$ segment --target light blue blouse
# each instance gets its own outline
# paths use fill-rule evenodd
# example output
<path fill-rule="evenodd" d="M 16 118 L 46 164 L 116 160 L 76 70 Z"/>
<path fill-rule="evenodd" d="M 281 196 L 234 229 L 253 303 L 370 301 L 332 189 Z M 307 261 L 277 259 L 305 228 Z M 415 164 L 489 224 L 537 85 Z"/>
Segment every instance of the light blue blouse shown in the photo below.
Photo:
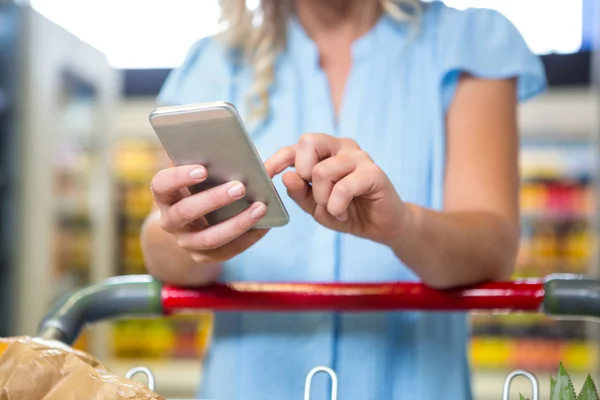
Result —
<path fill-rule="evenodd" d="M 287 48 L 278 61 L 271 96 L 272 113 L 268 119 L 250 129 L 256 147 L 265 160 L 282 146 L 295 143 L 303 132 L 321 132 L 355 139 L 389 176 L 403 200 L 434 209 L 442 208 L 445 155 L 445 115 L 461 70 L 486 79 L 518 77 L 518 98 L 524 100 L 541 92 L 546 84 L 542 63 L 530 51 L 514 26 L 498 12 L 479 9 L 459 11 L 435 2 L 425 9 L 419 35 L 411 35 L 411 29 L 384 17 L 352 46 L 353 63 L 339 117 L 335 119 L 327 79 L 319 65 L 317 48 L 294 19 L 289 23 Z M 200 393 L 202 399 L 229 400 L 263 400 L 301 399 L 305 375 L 315 366 L 329 366 L 338 373 L 340 400 L 442 399 L 465 400 L 471 398 L 467 349 L 469 331 L 465 314 L 454 313 L 390 312 L 386 313 L 309 313 L 303 314 L 229 313 L 217 314 L 214 340 L 205 364 Z M 262 241 L 225 265 L 223 280 L 280 281 L 398 281 L 419 279 L 383 245 L 355 237 L 338 233 L 318 225 L 286 196 L 280 177 L 275 182 L 292 217 L 287 227 L 272 230 Z M 248 67 L 237 67 L 224 47 L 211 38 L 200 40 L 191 50 L 184 64 L 170 74 L 159 97 L 159 102 L 168 105 L 224 100 L 235 104 L 244 116 L 246 112 L 244 94 L 252 79 Z M 312 399 L 328 399 L 329 381 L 325 376 L 316 378 Z"/>

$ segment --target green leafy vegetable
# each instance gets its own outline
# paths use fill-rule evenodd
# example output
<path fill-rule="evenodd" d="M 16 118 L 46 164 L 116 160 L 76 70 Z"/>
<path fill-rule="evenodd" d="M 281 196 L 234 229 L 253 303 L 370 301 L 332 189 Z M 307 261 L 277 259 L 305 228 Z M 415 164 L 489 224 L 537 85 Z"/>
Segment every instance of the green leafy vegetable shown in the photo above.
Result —
<path fill-rule="evenodd" d="M 596 387 L 590 375 L 588 375 L 578 396 L 577 397 L 570 377 L 562 363 L 560 363 L 558 373 L 556 379 L 550 376 L 550 400 L 600 400 L 600 397 Z M 520 400 L 528 400 L 527 398 L 520 394 Z"/>
<path fill-rule="evenodd" d="M 590 375 L 588 375 L 585 381 L 582 389 L 578 397 L 577 396 L 577 400 L 600 400 L 594 383 Z"/>
<path fill-rule="evenodd" d="M 550 400 L 577 400 L 574 388 L 570 377 L 564 367 L 560 362 L 558 374 L 556 379 L 556 383 L 553 391 L 551 394 Z"/>

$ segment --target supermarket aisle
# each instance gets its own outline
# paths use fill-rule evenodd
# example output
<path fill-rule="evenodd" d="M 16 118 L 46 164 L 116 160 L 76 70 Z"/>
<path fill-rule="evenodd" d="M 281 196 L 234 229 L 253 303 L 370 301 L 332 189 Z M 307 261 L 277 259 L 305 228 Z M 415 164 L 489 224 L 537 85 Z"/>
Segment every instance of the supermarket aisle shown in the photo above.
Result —
<path fill-rule="evenodd" d="M 4 24 L 0 44 L 5 50 L 0 59 L 24 44 L 53 52 L 39 51 L 36 57 L 23 59 L 0 71 L 0 126 L 4 168 L 0 177 L 0 203 L 3 220 L 1 270 L 5 296 L 14 296 L 8 289 L 22 292 L 19 310 L 7 299 L 0 306 L 0 315 L 18 314 L 13 324 L 0 327 L 11 334 L 29 333 L 52 299 L 83 284 L 112 275 L 145 273 L 139 243 L 140 226 L 152 203 L 147 182 L 167 161 L 148 123 L 148 114 L 154 106 L 154 92 L 120 99 L 120 70 L 114 68 L 99 50 L 38 15 L 31 14 L 27 41 L 19 41 L 18 19 L 7 18 L 21 12 L 8 3 L 0 6 L 0 16 L 12 24 Z M 565 90 L 557 89 L 528 105 L 521 112 L 522 150 L 522 242 L 516 277 L 535 277 L 557 272 L 587 273 L 597 271 L 597 236 L 594 228 L 597 205 L 597 116 L 600 106 L 590 98 L 588 86 Z M 476 399 L 498 399 L 506 373 L 517 366 L 538 371 L 543 395 L 547 394 L 547 376 L 562 360 L 582 383 L 585 373 L 598 371 L 597 337 L 591 336 L 588 324 L 577 322 L 555 322 L 538 315 L 518 316 L 478 316 L 473 317 L 472 353 Z M 107 364 L 122 375 L 135 364 L 149 365 L 156 373 L 160 392 L 171 398 L 192 398 L 199 378 L 201 356 L 206 350 L 212 321 L 209 314 L 165 320 L 123 321 L 105 326 L 102 331 L 86 331 L 76 346 L 108 360 Z M 11 239 L 12 229 L 25 232 L 28 240 L 36 243 L 35 252 L 23 245 L 23 261 L 11 249 L 22 246 Z M 210 30 L 211 10 L 200 11 L 200 2 L 190 2 L 195 9 L 187 14 L 190 24 L 197 25 L 196 12 L 203 15 L 202 29 Z M 13 215 L 19 201 L 16 181 L 23 185 L 28 199 L 22 204 L 29 219 L 21 221 Z M 37 173 L 25 176 L 10 154 L 23 154 L 20 161 Z M 135 46 L 123 39 L 133 60 L 143 64 L 143 53 L 129 51 Z M 39 85 L 33 93 L 22 83 L 34 80 Z M 65 9 L 79 25 L 84 15 Z M 113 132 L 109 127 L 113 109 L 118 111 Z M 181 52 L 188 50 L 185 40 L 177 41 Z M 166 59 L 153 46 L 152 57 Z M 528 384 L 521 382 L 515 389 L 526 392 Z M 31 287 L 39 289 L 40 297 L 30 296 Z M 196 39 L 198 32 L 189 32 L 188 40 Z M 23 148 L 17 148 L 17 138 L 23 138 Z M 181 55 L 173 51 L 173 63 Z M 129 85 L 124 94 L 131 96 Z M 24 268 L 14 268 L 18 261 Z M 11 100 L 22 95 L 18 103 Z M 178 16 L 176 23 L 184 26 Z"/>

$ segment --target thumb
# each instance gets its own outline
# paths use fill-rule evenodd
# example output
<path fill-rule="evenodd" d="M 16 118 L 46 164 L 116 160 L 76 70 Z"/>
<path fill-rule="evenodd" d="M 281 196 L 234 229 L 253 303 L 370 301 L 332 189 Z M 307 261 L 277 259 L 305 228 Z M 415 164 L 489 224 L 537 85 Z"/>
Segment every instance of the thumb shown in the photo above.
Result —
<path fill-rule="evenodd" d="M 287 189 L 289 195 L 301 208 L 303 210 L 313 216 L 316 208 L 316 203 L 313 198 L 311 186 L 305 181 L 295 172 L 286 172 L 282 178 L 283 182 Z"/>

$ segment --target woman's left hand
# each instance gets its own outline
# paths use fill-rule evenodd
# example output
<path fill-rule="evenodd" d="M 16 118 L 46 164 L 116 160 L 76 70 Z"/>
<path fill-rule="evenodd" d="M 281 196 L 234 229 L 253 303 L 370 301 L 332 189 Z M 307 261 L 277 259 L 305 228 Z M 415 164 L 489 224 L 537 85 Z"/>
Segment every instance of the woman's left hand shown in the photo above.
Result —
<path fill-rule="evenodd" d="M 343 138 L 337 138 L 323 134 L 304 134 L 296 145 L 282 148 L 265 163 L 269 168 L 279 173 L 293 165 L 296 171 L 283 174 L 283 182 L 287 188 L 289 196 L 306 212 L 312 215 L 316 221 L 328 228 L 366 238 L 390 246 L 402 237 L 411 221 L 412 215 L 411 209 L 402 201 L 388 177 L 358 145 L 354 140 Z"/>

